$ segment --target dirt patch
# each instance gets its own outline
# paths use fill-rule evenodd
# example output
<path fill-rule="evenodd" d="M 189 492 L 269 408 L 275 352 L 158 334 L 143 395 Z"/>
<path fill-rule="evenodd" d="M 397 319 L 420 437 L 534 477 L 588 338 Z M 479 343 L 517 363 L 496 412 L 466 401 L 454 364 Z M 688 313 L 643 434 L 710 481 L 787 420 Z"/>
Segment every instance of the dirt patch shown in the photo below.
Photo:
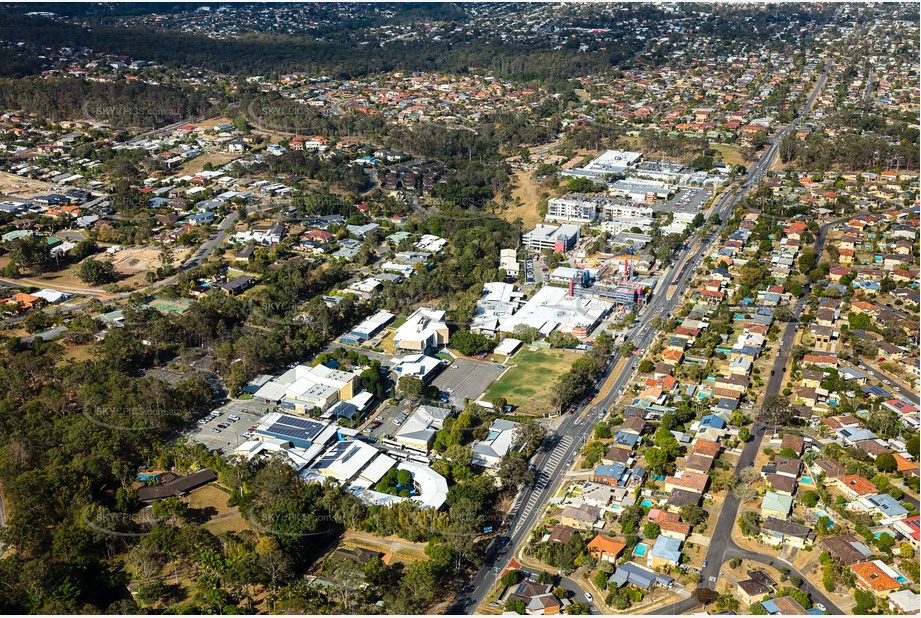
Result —
<path fill-rule="evenodd" d="M 175 173 L 180 175 L 185 174 L 193 175 L 204 170 L 206 164 L 210 163 L 215 169 L 219 168 L 224 165 L 241 157 L 241 155 L 217 151 L 203 154 L 176 169 Z"/>
<path fill-rule="evenodd" d="M 538 211 L 539 203 L 541 199 L 540 195 L 543 190 L 538 182 L 534 180 L 529 172 L 519 170 L 514 172 L 514 188 L 512 192 L 512 199 L 500 213 L 503 218 L 511 222 L 520 217 L 523 223 L 523 228 L 527 230 L 532 228 L 541 222 L 542 218 Z"/>
<path fill-rule="evenodd" d="M 26 199 L 55 190 L 55 184 L 32 179 L 5 172 L 0 172 L 0 192 L 10 196 Z"/>
<path fill-rule="evenodd" d="M 106 257 L 111 260 L 116 271 L 124 275 L 131 275 L 156 270 L 161 264 L 158 258 L 161 252 L 160 249 L 140 247 L 124 249 L 112 254 L 106 254 Z"/>
<path fill-rule="evenodd" d="M 218 117 L 205 120 L 199 123 L 195 123 L 195 127 L 206 129 L 212 129 L 219 125 L 224 124 L 232 124 L 231 119 L 224 117 Z"/>

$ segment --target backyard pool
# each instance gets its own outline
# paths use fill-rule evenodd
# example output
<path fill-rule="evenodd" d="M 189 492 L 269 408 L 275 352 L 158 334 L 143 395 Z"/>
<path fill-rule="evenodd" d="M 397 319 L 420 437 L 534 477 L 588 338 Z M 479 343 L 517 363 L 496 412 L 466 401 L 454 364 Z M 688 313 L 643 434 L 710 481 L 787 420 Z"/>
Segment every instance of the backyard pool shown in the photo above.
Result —
<path fill-rule="evenodd" d="M 894 536 L 890 531 L 886 530 L 881 530 L 874 532 L 874 537 L 878 539 L 884 534 L 888 535 L 894 538 Z"/>
<path fill-rule="evenodd" d="M 645 499 L 641 501 L 640 505 L 647 508 L 651 508 L 655 505 L 654 504 L 651 500 L 647 499 Z"/>
<path fill-rule="evenodd" d="M 648 545 L 639 542 L 635 548 L 633 554 L 641 557 L 645 557 L 648 549 Z"/>
<path fill-rule="evenodd" d="M 812 485 L 814 484 L 812 479 L 810 478 L 812 477 L 805 476 L 801 478 L 801 483 L 805 485 Z"/>

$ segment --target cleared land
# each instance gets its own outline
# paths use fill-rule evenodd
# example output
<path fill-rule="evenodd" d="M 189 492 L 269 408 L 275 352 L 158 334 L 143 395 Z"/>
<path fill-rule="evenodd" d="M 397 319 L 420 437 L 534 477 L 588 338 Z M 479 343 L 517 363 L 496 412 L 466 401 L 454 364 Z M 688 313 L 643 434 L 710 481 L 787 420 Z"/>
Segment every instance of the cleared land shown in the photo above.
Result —
<path fill-rule="evenodd" d="M 502 217 L 508 221 L 513 222 L 517 217 L 521 218 L 525 231 L 532 228 L 543 220 L 538 211 L 541 189 L 539 184 L 532 178 L 529 172 L 519 170 L 514 172 L 514 183 L 515 187 L 512 192 L 512 200 L 500 213 Z M 515 198 L 521 201 L 516 205 Z"/>
<path fill-rule="evenodd" d="M 192 519 L 203 522 L 201 526 L 213 534 L 218 535 L 225 532 L 240 532 L 251 527 L 236 507 L 229 507 L 227 503 L 230 494 L 210 484 L 189 492 L 188 503 Z"/>
<path fill-rule="evenodd" d="M 739 147 L 732 145 L 726 145 L 712 144 L 711 147 L 720 153 L 722 162 L 728 165 L 749 165 L 741 156 Z"/>
<path fill-rule="evenodd" d="M 574 361 L 581 356 L 581 352 L 555 349 L 540 349 L 534 350 L 526 349 L 520 351 L 511 359 L 513 364 L 506 373 L 487 390 L 483 398 L 487 401 L 500 397 L 505 397 L 510 405 L 517 406 L 520 413 L 536 415 L 542 415 L 550 412 L 550 396 L 552 387 L 559 375 L 568 371 Z"/>

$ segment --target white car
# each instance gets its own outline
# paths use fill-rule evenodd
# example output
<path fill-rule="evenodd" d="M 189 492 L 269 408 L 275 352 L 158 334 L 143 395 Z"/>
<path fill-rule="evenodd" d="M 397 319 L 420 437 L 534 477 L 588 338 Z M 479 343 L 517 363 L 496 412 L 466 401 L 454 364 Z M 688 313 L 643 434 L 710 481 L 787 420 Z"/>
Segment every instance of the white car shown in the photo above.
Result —
<path fill-rule="evenodd" d="M 887 379 L 882 380 L 882 382 L 886 385 L 890 385 L 891 383 L 891 381 Z"/>
<path fill-rule="evenodd" d="M 590 593 L 586 592 L 585 595 L 586 600 L 590 603 L 594 602 L 593 601 L 593 597 Z"/>
<path fill-rule="evenodd" d="M 816 609 L 820 609 L 819 610 L 824 612 L 827 611 L 825 606 L 821 603 L 816 603 L 815 606 Z"/>

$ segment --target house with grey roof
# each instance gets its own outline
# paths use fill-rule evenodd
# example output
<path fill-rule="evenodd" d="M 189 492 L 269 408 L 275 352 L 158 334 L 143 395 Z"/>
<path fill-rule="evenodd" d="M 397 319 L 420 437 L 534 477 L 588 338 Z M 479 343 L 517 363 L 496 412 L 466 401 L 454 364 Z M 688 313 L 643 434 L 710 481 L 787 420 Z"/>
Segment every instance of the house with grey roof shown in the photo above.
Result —
<path fill-rule="evenodd" d="M 644 590 L 649 590 L 654 586 L 658 586 L 670 588 L 674 580 L 670 577 L 646 569 L 632 562 L 627 562 L 618 566 L 614 573 L 608 578 L 608 585 L 613 584 L 617 588 L 627 585 L 632 585 Z"/>

